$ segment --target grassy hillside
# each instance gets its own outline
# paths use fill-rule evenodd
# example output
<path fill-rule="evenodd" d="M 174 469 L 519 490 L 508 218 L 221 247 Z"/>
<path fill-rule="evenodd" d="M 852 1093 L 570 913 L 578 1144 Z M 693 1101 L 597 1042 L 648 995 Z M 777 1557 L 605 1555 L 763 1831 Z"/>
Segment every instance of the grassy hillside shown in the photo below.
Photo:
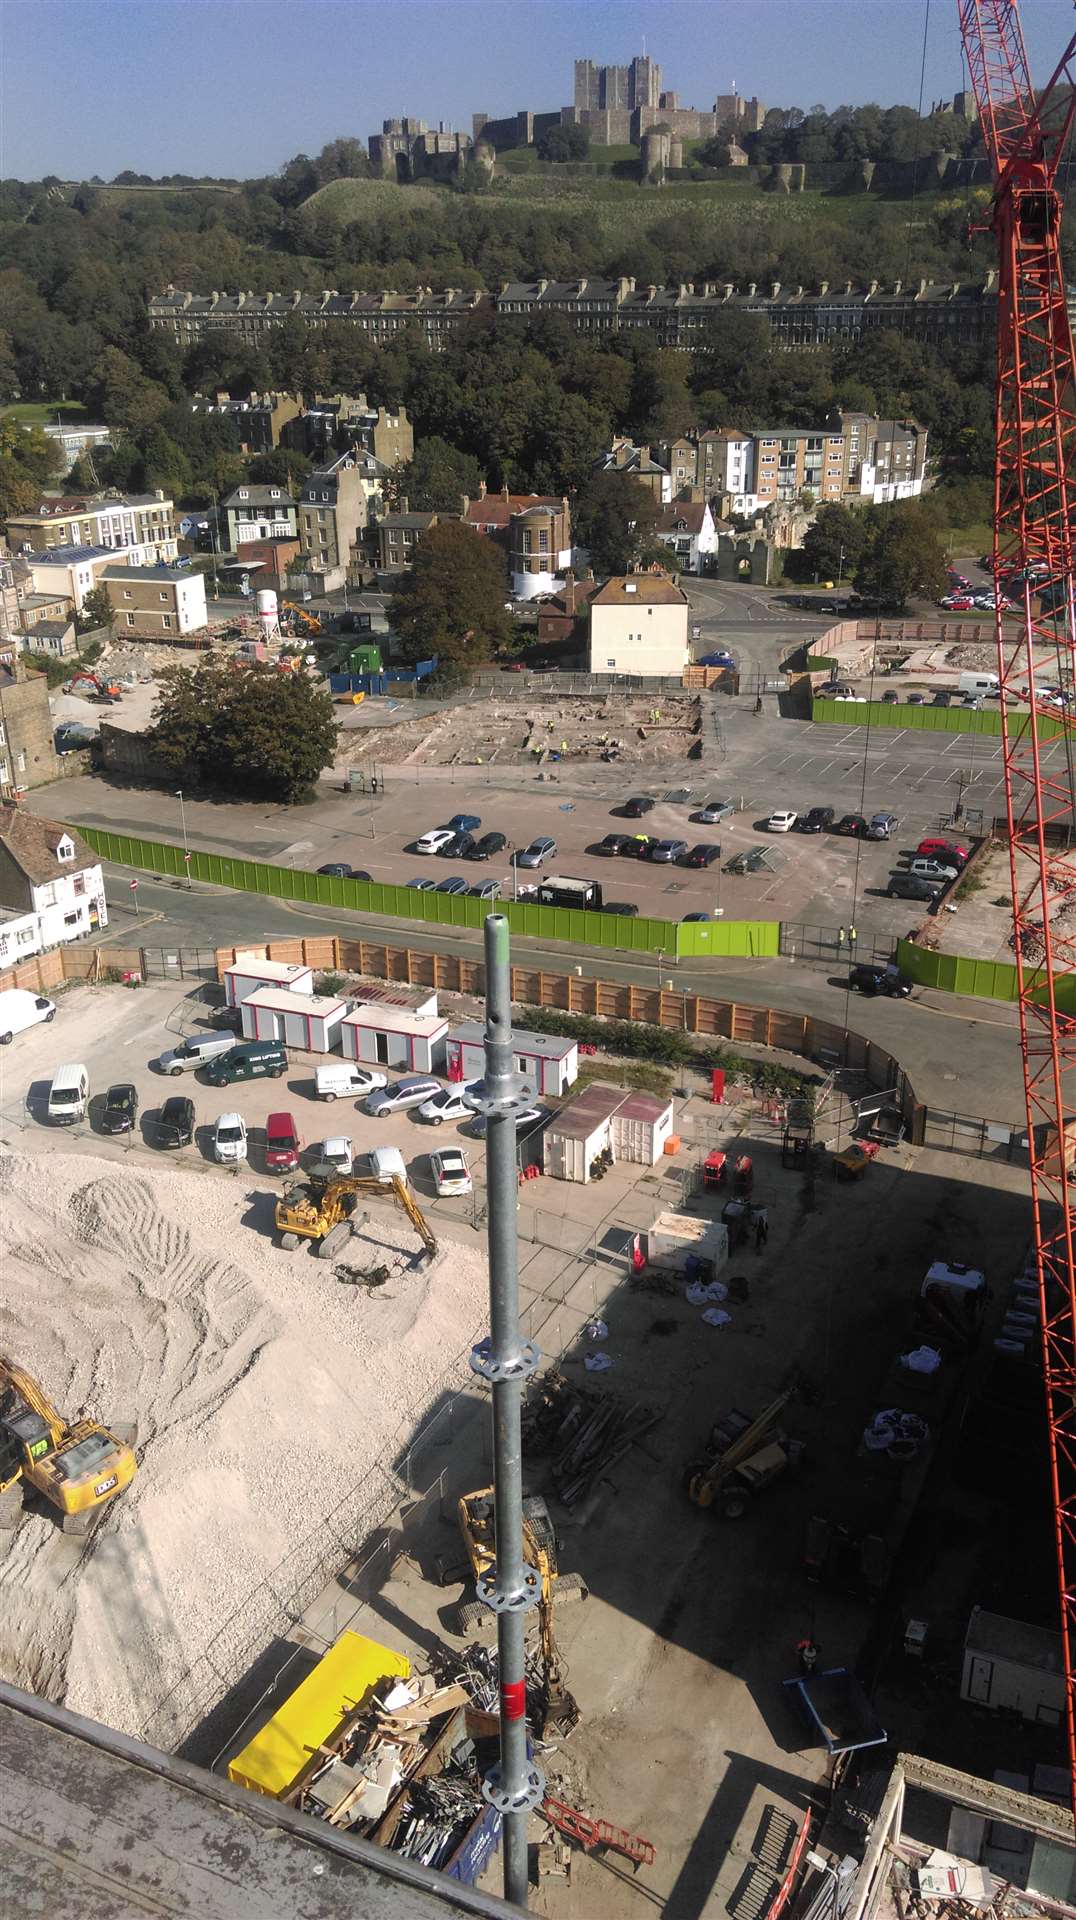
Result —
<path fill-rule="evenodd" d="M 395 208 L 401 211 L 436 205 L 444 190 L 422 184 L 400 186 L 393 182 L 375 179 L 346 178 L 333 181 L 321 188 L 303 202 L 301 211 L 338 221 L 341 226 Z"/>

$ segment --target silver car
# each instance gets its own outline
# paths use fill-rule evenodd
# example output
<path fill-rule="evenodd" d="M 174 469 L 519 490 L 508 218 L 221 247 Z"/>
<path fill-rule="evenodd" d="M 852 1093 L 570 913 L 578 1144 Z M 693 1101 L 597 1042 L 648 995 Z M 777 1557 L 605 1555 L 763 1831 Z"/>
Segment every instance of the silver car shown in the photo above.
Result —
<path fill-rule="evenodd" d="M 443 1090 L 441 1081 L 430 1076 L 414 1076 L 399 1080 L 394 1084 L 371 1093 L 365 1101 L 365 1111 L 373 1117 L 384 1117 L 422 1104 Z"/>

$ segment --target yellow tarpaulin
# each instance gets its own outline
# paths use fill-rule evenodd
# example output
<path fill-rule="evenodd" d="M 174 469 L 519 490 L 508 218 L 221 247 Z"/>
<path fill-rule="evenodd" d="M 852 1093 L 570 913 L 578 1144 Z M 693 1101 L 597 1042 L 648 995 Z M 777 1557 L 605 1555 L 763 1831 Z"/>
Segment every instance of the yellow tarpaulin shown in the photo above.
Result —
<path fill-rule="evenodd" d="M 328 1741 L 343 1721 L 380 1681 L 410 1676 L 409 1658 L 352 1631 L 345 1632 L 271 1719 L 228 1765 L 228 1778 L 250 1790 L 281 1799 L 290 1791 L 320 1745 Z"/>

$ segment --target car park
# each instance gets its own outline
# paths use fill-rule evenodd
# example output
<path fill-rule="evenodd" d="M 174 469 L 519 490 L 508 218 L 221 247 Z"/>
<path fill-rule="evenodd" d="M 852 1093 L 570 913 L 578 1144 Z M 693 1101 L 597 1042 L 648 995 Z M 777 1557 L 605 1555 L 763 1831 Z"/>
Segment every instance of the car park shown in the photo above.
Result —
<path fill-rule="evenodd" d="M 235 1112 L 219 1115 L 214 1127 L 212 1145 L 214 1159 L 220 1164 L 239 1164 L 246 1161 L 248 1147 L 246 1126 L 242 1116 Z"/>
<path fill-rule="evenodd" d="M 331 862 L 320 866 L 317 870 L 317 874 L 326 877 L 351 877 L 351 869 L 349 863 L 337 862 Z"/>
<path fill-rule="evenodd" d="M 495 880 L 488 880 L 471 887 L 469 890 L 472 897 L 491 900 L 498 898 L 501 892 L 500 882 Z"/>
<path fill-rule="evenodd" d="M 267 1170 L 277 1172 L 294 1172 L 299 1166 L 302 1143 L 297 1124 L 289 1111 L 270 1113 L 266 1121 L 265 1162 Z"/>
<path fill-rule="evenodd" d="M 514 864 L 520 867 L 532 869 L 541 867 L 545 859 L 555 854 L 557 850 L 556 840 L 548 836 L 539 836 L 530 842 L 528 846 L 513 855 Z"/>
<path fill-rule="evenodd" d="M 860 814 L 851 813 L 842 816 L 836 825 L 836 832 L 841 835 L 849 837 L 856 837 L 865 836 L 868 830 L 865 818 Z"/>
<path fill-rule="evenodd" d="M 162 1148 L 180 1148 L 193 1143 L 196 1121 L 194 1103 L 188 1096 L 171 1095 L 162 1104 L 151 1136 L 152 1142 Z"/>
<path fill-rule="evenodd" d="M 349 1177 L 353 1170 L 353 1149 L 351 1139 L 345 1136 L 331 1136 L 320 1142 L 313 1152 L 313 1164 L 331 1169 L 334 1178 Z"/>
<path fill-rule="evenodd" d="M 594 852 L 603 856 L 612 857 L 623 853 L 630 837 L 624 834 L 616 833 L 609 833 L 594 847 Z"/>
<path fill-rule="evenodd" d="M 819 833 L 827 830 L 832 826 L 835 816 L 835 808 L 823 805 L 810 808 L 807 813 L 799 816 L 796 823 L 798 831 L 808 833 Z"/>
<path fill-rule="evenodd" d="M 377 1068 L 353 1061 L 338 1060 L 317 1067 L 315 1075 L 315 1091 L 317 1097 L 328 1101 L 353 1096 L 363 1097 L 388 1085 L 388 1076 Z"/>
<path fill-rule="evenodd" d="M 447 1148 L 429 1155 L 430 1174 L 438 1197 L 464 1196 L 472 1192 L 473 1184 L 466 1157 L 459 1148 Z"/>
<path fill-rule="evenodd" d="M 709 800 L 691 816 L 692 820 L 700 824 L 715 825 L 720 824 L 722 820 L 733 815 L 736 809 L 733 802 L 725 800 Z"/>
<path fill-rule="evenodd" d="M 775 833 L 787 833 L 795 826 L 798 816 L 794 810 L 784 809 L 774 810 L 769 818 L 767 824 L 769 831 Z"/>
<path fill-rule="evenodd" d="M 957 878 L 960 870 L 957 865 L 944 862 L 933 858 L 920 857 L 911 859 L 909 869 L 912 873 L 929 880 L 936 880 L 947 883 Z"/>
<path fill-rule="evenodd" d="M 139 1105 L 138 1092 L 132 1083 L 119 1083 L 108 1088 L 99 1122 L 102 1133 L 119 1134 L 132 1132 L 136 1123 Z"/>
<path fill-rule="evenodd" d="M 935 857 L 949 860 L 951 864 L 963 866 L 969 858 L 969 849 L 960 843 L 954 842 L 935 836 L 928 836 L 919 842 L 915 850 L 917 856 Z"/>
<path fill-rule="evenodd" d="M 670 838 L 656 841 L 652 847 L 649 858 L 654 862 L 660 864 L 675 862 L 688 852 L 688 843 L 682 839 Z"/>
<path fill-rule="evenodd" d="M 465 813 L 457 813 L 451 817 L 446 824 L 455 833 L 465 832 L 474 833 L 481 827 L 481 817 L 473 814 Z"/>
<path fill-rule="evenodd" d="M 52 1022 L 57 1008 L 52 1001 L 27 989 L 10 988 L 0 992 L 0 1044 L 9 1044 L 16 1033 L 23 1031 L 35 1024 Z"/>
<path fill-rule="evenodd" d="M 460 876 L 449 876 L 436 885 L 435 891 L 440 894 L 455 896 L 469 893 L 469 883 Z"/>
<path fill-rule="evenodd" d="M 441 1082 L 432 1076 L 408 1076 L 392 1084 L 372 1092 L 365 1102 L 365 1111 L 373 1117 L 383 1117 L 419 1106 L 442 1090 Z"/>
<path fill-rule="evenodd" d="M 681 862 L 684 866 L 697 869 L 706 868 L 713 864 L 720 858 L 721 848 L 718 843 L 700 843 L 689 849 L 683 857 Z"/>
<path fill-rule="evenodd" d="M 866 828 L 866 838 L 877 841 L 888 840 L 899 824 L 898 816 L 888 811 L 879 811 L 872 816 Z"/>
<path fill-rule="evenodd" d="M 467 858 L 474 861 L 486 860 L 503 851 L 507 845 L 507 838 L 502 832 L 490 831 L 475 841 L 468 851 Z"/>
<path fill-rule="evenodd" d="M 938 899 L 943 889 L 941 884 L 909 872 L 898 870 L 889 875 L 886 890 L 889 898 L 904 898 L 931 903 Z"/>
<path fill-rule="evenodd" d="M 449 827 L 442 827 L 425 832 L 415 843 L 414 849 L 416 853 L 431 855 L 439 853 L 454 838 L 456 829 Z"/>
<path fill-rule="evenodd" d="M 624 817 L 638 818 L 643 816 L 655 807 L 655 800 L 648 796 L 635 796 L 627 800 L 622 806 L 620 810 Z"/>
<path fill-rule="evenodd" d="M 911 983 L 902 976 L 896 966 L 890 963 L 886 965 L 856 964 L 849 970 L 848 987 L 868 995 L 882 995 L 905 998 L 911 994 Z"/>
<path fill-rule="evenodd" d="M 474 1109 L 469 1105 L 465 1096 L 468 1086 L 478 1083 L 466 1083 L 441 1089 L 418 1107 L 418 1119 L 438 1126 L 446 1121 L 460 1121 L 469 1118 Z"/>

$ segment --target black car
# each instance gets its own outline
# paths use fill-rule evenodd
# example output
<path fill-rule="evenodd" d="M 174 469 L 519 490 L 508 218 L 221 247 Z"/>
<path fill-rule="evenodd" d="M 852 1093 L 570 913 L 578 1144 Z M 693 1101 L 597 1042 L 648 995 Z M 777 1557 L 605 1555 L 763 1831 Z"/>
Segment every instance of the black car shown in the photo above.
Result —
<path fill-rule="evenodd" d="M 796 823 L 799 831 L 807 833 L 819 833 L 831 827 L 835 818 L 835 809 L 830 806 L 817 806 L 811 808 L 804 814 L 800 815 Z"/>
<path fill-rule="evenodd" d="M 347 863 L 339 862 L 332 862 L 320 866 L 317 870 L 317 874 L 329 877 L 351 877 L 351 868 Z"/>
<path fill-rule="evenodd" d="M 944 883 L 904 871 L 894 871 L 889 875 L 886 892 L 890 898 L 903 898 L 932 903 L 936 901 L 944 890 Z"/>
<path fill-rule="evenodd" d="M 138 1093 L 131 1083 L 120 1083 L 108 1088 L 100 1121 L 102 1132 L 112 1134 L 125 1133 L 133 1130 L 138 1114 Z"/>
<path fill-rule="evenodd" d="M 628 842 L 629 836 L 617 833 L 608 833 L 594 848 L 595 853 L 609 857 L 614 857 L 623 853 Z"/>
<path fill-rule="evenodd" d="M 193 1100 L 187 1096 L 172 1096 L 165 1100 L 160 1109 L 156 1128 L 152 1136 L 155 1143 L 163 1148 L 180 1147 L 191 1144 L 194 1138 L 195 1126 L 195 1110 Z"/>
<path fill-rule="evenodd" d="M 350 878 L 357 881 L 364 881 L 368 882 L 373 878 L 368 871 L 352 868 L 349 874 Z"/>
<path fill-rule="evenodd" d="M 687 867 L 696 868 L 705 868 L 716 862 L 720 858 L 721 848 L 718 843 L 701 843 L 690 849 L 683 857 L 682 864 Z"/>
<path fill-rule="evenodd" d="M 440 849 L 441 856 L 447 858 L 469 857 L 475 842 L 474 834 L 469 830 L 464 829 L 456 832 L 451 840 Z"/>
<path fill-rule="evenodd" d="M 648 796 L 637 796 L 626 801 L 621 808 L 621 812 L 625 817 L 634 818 L 642 817 L 654 808 L 655 802 L 653 798 Z"/>
<path fill-rule="evenodd" d="M 849 987 L 868 995 L 880 994 L 892 997 L 908 997 L 911 992 L 911 983 L 901 975 L 895 966 L 857 964 L 850 969 L 848 982 Z"/>
<path fill-rule="evenodd" d="M 624 842 L 620 849 L 620 856 L 639 859 L 648 859 L 652 848 L 656 843 L 652 837 L 644 834 L 629 836 L 624 836 Z"/>
<path fill-rule="evenodd" d="M 605 902 L 601 910 L 602 912 L 623 917 L 636 917 L 640 911 L 637 903 L 619 902 Z"/>
<path fill-rule="evenodd" d="M 465 857 L 471 860 L 480 861 L 486 860 L 504 850 L 507 845 L 507 836 L 500 832 L 492 831 L 486 833 L 471 846 Z"/>
<path fill-rule="evenodd" d="M 837 833 L 851 837 L 859 837 L 865 835 L 867 831 L 867 823 L 864 816 L 855 813 L 843 815 L 838 822 L 836 828 Z"/>

